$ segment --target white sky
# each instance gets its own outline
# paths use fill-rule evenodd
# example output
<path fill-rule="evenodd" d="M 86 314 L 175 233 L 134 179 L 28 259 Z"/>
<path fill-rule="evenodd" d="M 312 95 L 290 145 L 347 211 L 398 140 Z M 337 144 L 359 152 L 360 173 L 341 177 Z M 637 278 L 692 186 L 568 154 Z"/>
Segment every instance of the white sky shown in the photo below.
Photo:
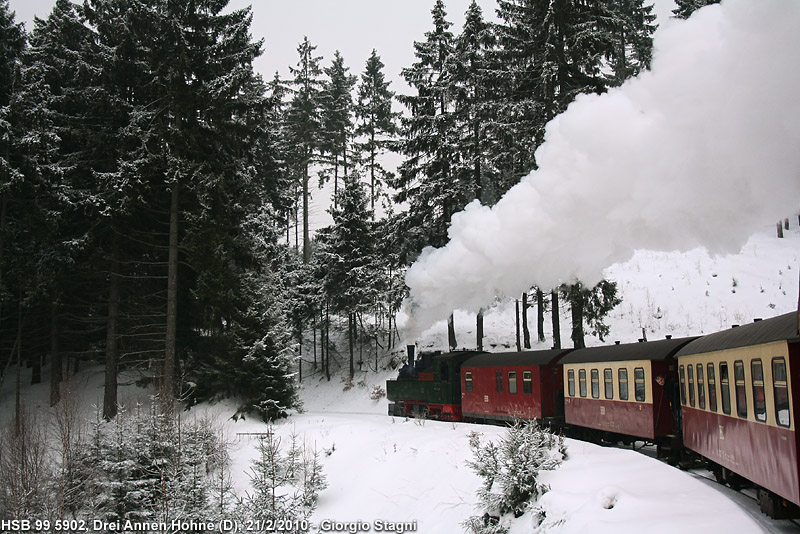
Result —
<path fill-rule="evenodd" d="M 413 42 L 421 39 L 432 26 L 430 12 L 434 0 L 231 0 L 230 8 L 241 8 L 252 3 L 254 16 L 252 31 L 254 39 L 265 38 L 265 52 L 256 62 L 256 69 L 269 81 L 277 69 L 283 77 L 288 77 L 288 66 L 297 64 L 297 46 L 306 35 L 317 48 L 318 55 L 323 55 L 323 66 L 328 66 L 335 50 L 339 49 L 351 73 L 360 74 L 371 51 L 375 47 L 386 66 L 385 73 L 395 91 L 402 92 L 404 85 L 400 76 L 401 69 L 414 63 Z M 34 17 L 47 18 L 55 0 L 10 0 L 11 9 L 15 11 L 19 22 L 23 20 L 30 31 Z M 448 18 L 453 24 L 454 34 L 459 32 L 470 0 L 446 0 Z M 672 0 L 654 0 L 660 21 L 666 20 L 674 4 Z M 495 19 L 496 0 L 478 0 L 487 19 Z"/>

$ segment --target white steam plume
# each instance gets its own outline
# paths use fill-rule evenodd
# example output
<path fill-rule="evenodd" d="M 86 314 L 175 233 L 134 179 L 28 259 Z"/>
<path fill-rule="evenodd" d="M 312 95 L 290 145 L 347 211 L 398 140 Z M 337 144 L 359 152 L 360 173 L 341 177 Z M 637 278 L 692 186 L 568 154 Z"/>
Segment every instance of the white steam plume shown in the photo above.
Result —
<path fill-rule="evenodd" d="M 440 249 L 427 248 L 406 275 L 413 318 L 425 325 L 447 316 L 454 309 L 476 311 L 492 302 L 496 295 L 518 295 L 534 284 L 546 289 L 576 278 L 590 285 L 600 280 L 604 268 L 630 258 L 636 249 L 689 250 L 702 245 L 713 253 L 737 252 L 755 230 L 800 209 L 800 3 L 796 0 L 724 0 L 722 4 L 702 8 L 686 21 L 673 23 L 656 33 L 652 69 L 603 95 L 582 95 L 562 114 L 547 125 L 545 142 L 535 154 L 541 169 L 525 177 L 491 209 L 474 202 L 453 217 L 447 245 Z"/>

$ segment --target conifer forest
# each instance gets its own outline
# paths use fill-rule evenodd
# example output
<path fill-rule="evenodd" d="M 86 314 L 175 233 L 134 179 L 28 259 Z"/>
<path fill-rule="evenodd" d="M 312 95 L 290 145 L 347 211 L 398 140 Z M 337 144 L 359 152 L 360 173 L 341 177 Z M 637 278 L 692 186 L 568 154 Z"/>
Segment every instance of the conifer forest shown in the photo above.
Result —
<path fill-rule="evenodd" d="M 451 216 L 475 200 L 489 206 L 536 165 L 533 153 L 544 137 L 544 125 L 582 93 L 602 93 L 650 66 L 655 17 L 646 0 L 496 0 L 497 22 L 490 22 L 475 1 L 469 6 L 462 29 L 451 25 L 444 0 L 432 2 L 430 26 L 423 39 L 413 43 L 416 60 L 401 71 L 408 88 L 391 88 L 379 50 L 374 50 L 362 68 L 351 70 L 339 52 L 323 59 L 308 38 L 299 43 L 289 78 L 263 78 L 252 66 L 265 47 L 251 36 L 251 9 L 230 10 L 227 0 L 57 0 L 50 15 L 25 29 L 6 0 L 0 0 L 0 367 L 5 381 L 19 380 L 19 368 L 29 367 L 34 384 L 49 378 L 51 406 L 61 402 L 63 380 L 86 366 L 104 366 L 102 419 L 117 417 L 119 373 L 133 370 L 156 388 L 162 407 L 232 396 L 240 400 L 240 412 L 275 420 L 296 404 L 298 380 L 378 368 L 377 357 L 399 342 L 394 322 L 406 294 L 403 273 L 425 247 L 444 245 Z M 586 288 L 578 282 L 567 286 L 534 288 L 519 297 L 523 316 L 535 306 L 540 326 L 547 313 L 557 320 L 559 302 L 571 310 L 574 345 L 582 345 L 585 328 L 603 338 L 605 313 L 619 302 L 612 281 Z M 314 233 L 309 230 L 309 197 L 324 184 L 332 185 L 331 225 Z M 685 17 L 705 1 L 679 1 L 675 16 Z M 395 170 L 386 164 L 388 153 L 402 161 Z M 481 337 L 457 345 L 481 346 Z M 531 346 L 525 320 L 523 344 Z"/>

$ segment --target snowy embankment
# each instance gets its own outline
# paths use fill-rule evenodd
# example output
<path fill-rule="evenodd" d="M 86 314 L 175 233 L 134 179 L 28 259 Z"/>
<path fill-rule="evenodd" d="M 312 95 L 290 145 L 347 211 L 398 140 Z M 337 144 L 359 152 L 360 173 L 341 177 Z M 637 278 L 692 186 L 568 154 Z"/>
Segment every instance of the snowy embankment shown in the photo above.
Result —
<path fill-rule="evenodd" d="M 362 531 L 380 531 L 375 526 L 395 524 L 395 529 L 431 534 L 462 532 L 461 523 L 470 516 L 483 514 L 477 507 L 476 491 L 482 481 L 465 464 L 471 457 L 469 434 L 476 431 L 496 440 L 505 429 L 499 427 L 397 419 L 378 415 L 315 412 L 296 415 L 276 428 L 285 441 L 291 432 L 297 432 L 321 451 L 329 486 L 320 496 L 319 505 L 311 520 L 316 524 L 345 523 Z M 632 451 L 603 447 L 567 439 L 568 458 L 558 470 L 540 475 L 552 489 L 539 501 L 547 516 L 537 531 L 533 514 L 527 514 L 514 521 L 511 532 L 519 534 L 533 532 L 563 533 L 720 532 L 753 533 L 763 532 L 762 527 L 719 491 L 666 464 Z M 237 469 L 246 470 L 248 460 L 253 456 L 251 439 L 243 435 L 236 446 Z M 237 423 L 234 427 L 239 432 L 257 431 L 259 424 Z"/>

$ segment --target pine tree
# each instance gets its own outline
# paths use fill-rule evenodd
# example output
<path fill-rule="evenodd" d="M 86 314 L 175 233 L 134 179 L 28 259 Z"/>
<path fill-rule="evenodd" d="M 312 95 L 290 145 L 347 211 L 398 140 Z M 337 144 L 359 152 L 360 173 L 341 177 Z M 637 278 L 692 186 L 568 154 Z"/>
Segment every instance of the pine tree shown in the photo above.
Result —
<path fill-rule="evenodd" d="M 590 326 L 592 335 L 597 335 L 602 342 L 609 333 L 609 328 L 605 323 L 605 319 L 609 312 L 621 302 L 618 296 L 616 283 L 607 280 L 603 280 L 594 287 L 590 289 L 585 288 L 580 282 L 562 286 L 561 291 L 564 297 L 570 305 L 572 321 L 572 332 L 571 337 L 574 348 L 585 348 L 584 331 L 584 325 Z"/>
<path fill-rule="evenodd" d="M 349 144 L 354 133 L 354 106 L 352 93 L 356 82 L 356 77 L 348 74 L 349 68 L 345 67 L 343 58 L 337 50 L 329 68 L 323 69 L 328 78 L 324 85 L 320 96 L 321 104 L 321 126 L 323 131 L 324 145 L 323 149 L 327 154 L 328 164 L 333 167 L 334 190 L 334 200 L 338 191 L 339 173 L 341 167 L 343 172 L 343 176 L 347 175 L 352 162 L 348 161 Z"/>
<path fill-rule="evenodd" d="M 452 215 L 463 208 L 472 197 L 470 185 L 459 182 L 453 171 L 453 161 L 455 156 L 454 109 L 452 90 L 447 73 L 448 61 L 454 51 L 454 37 L 449 29 L 452 24 L 448 21 L 443 0 L 437 0 L 432 10 L 433 29 L 425 33 L 425 41 L 414 42 L 416 62 L 402 71 L 403 77 L 416 94 L 398 96 L 398 100 L 409 110 L 410 116 L 403 117 L 400 150 L 406 158 L 398 169 L 398 175 L 391 184 L 397 191 L 395 202 L 408 202 L 410 208 L 404 213 L 403 223 L 399 229 L 404 237 L 402 244 L 405 257 L 414 257 L 426 246 L 443 246 L 447 240 L 447 229 Z M 454 349 L 457 345 L 452 313 L 448 321 L 449 346 Z"/>
<path fill-rule="evenodd" d="M 315 48 L 306 37 L 297 50 L 300 57 L 296 68 L 290 69 L 294 77 L 292 84 L 294 93 L 286 116 L 287 132 L 287 139 L 293 148 L 289 158 L 300 182 L 303 208 L 303 262 L 308 263 L 311 257 L 311 243 L 309 229 L 309 191 L 310 166 L 319 155 L 324 145 L 324 138 L 320 115 L 322 82 L 321 77 L 322 71 L 320 67 L 321 56 L 314 56 Z"/>
<path fill-rule="evenodd" d="M 452 129 L 453 113 L 453 102 L 446 74 L 447 62 L 453 53 L 454 39 L 442 0 L 437 0 L 432 11 L 433 29 L 425 34 L 426 41 L 414 42 L 416 62 L 402 71 L 403 76 L 416 94 L 398 96 L 398 100 L 408 109 L 411 115 L 402 119 L 401 150 L 406 159 L 400 166 L 398 175 L 391 185 L 398 190 L 395 201 L 409 203 L 409 209 L 406 213 L 404 228 L 408 236 L 405 245 L 414 256 L 426 245 L 443 246 L 446 242 L 446 231 L 453 213 L 463 208 L 471 198 L 455 180 L 452 173 L 453 149 Z"/>
<path fill-rule="evenodd" d="M 611 9 L 614 13 L 613 36 L 614 47 L 613 56 L 609 58 L 614 72 L 613 79 L 609 80 L 609 85 L 618 86 L 630 77 L 635 76 L 643 70 L 649 69 L 652 57 L 652 36 L 657 27 L 653 4 L 645 5 L 644 0 L 615 0 L 611 5 Z"/>
<path fill-rule="evenodd" d="M 491 121 L 489 113 L 489 103 L 492 87 L 491 69 L 489 56 L 495 43 L 494 35 L 489 25 L 483 18 L 482 12 L 477 2 L 473 1 L 468 9 L 463 30 L 455 41 L 454 52 L 448 64 L 448 76 L 454 101 L 455 111 L 454 129 L 456 133 L 457 158 L 455 158 L 453 173 L 459 183 L 471 184 L 472 198 L 486 204 L 489 198 L 485 191 L 495 191 L 497 187 L 492 183 L 494 171 L 490 162 L 487 126 Z"/>
<path fill-rule="evenodd" d="M 718 4 L 721 0 L 675 0 L 676 7 L 672 12 L 676 18 L 683 19 L 687 19 L 696 10 L 707 5 Z"/>
<path fill-rule="evenodd" d="M 391 110 L 395 93 L 389 89 L 390 82 L 386 81 L 383 71 L 384 65 L 374 48 L 366 63 L 358 89 L 358 100 L 355 110 L 357 121 L 356 134 L 363 139 L 357 145 L 369 175 L 370 191 L 370 209 L 375 213 L 375 203 L 382 185 L 392 176 L 383 166 L 379 159 L 388 149 L 399 132 L 397 121 L 400 114 Z"/>
<path fill-rule="evenodd" d="M 324 269 L 323 289 L 334 311 L 348 316 L 349 364 L 349 376 L 352 380 L 354 374 L 354 346 L 358 315 L 367 309 L 375 300 L 374 278 L 375 268 L 375 250 L 376 246 L 371 213 L 367 206 L 368 200 L 359 176 L 354 172 L 345 179 L 336 205 L 329 210 L 335 223 L 320 234 L 320 263 Z"/>

